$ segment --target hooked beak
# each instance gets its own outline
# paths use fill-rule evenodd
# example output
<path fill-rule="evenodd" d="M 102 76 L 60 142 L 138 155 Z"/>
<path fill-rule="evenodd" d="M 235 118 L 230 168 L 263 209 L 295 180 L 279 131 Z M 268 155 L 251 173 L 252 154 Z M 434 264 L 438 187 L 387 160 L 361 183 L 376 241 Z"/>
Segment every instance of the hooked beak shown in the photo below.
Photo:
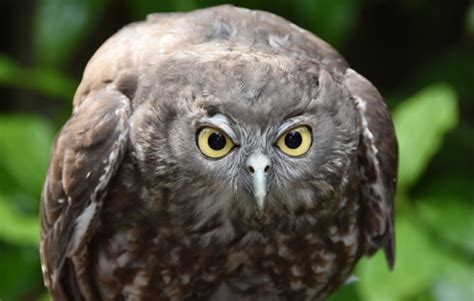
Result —
<path fill-rule="evenodd" d="M 267 177 L 271 164 L 270 159 L 265 155 L 261 153 L 252 153 L 248 158 L 246 162 L 247 171 L 249 172 L 252 177 L 252 183 L 253 193 L 256 204 L 258 214 L 261 215 L 263 212 L 266 194 L 267 194 Z"/>

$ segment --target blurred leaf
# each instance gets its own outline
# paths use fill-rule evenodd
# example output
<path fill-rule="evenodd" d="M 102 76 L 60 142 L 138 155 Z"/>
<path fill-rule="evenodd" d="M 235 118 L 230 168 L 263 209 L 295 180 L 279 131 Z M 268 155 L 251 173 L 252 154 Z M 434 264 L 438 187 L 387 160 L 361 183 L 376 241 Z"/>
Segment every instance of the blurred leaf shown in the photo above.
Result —
<path fill-rule="evenodd" d="M 416 72 L 414 76 L 409 79 L 409 88 L 414 89 L 421 87 L 427 86 L 434 82 L 442 82 L 447 83 L 455 89 L 461 101 L 474 103 L 474 97 L 472 97 L 472 80 L 474 77 L 474 51 L 455 49 L 455 50 L 449 51 L 427 62 Z"/>
<path fill-rule="evenodd" d="M 472 185 L 474 177 L 474 169 L 471 167 L 474 166 L 474 142 L 474 122 L 463 118 L 460 121 L 458 126 L 445 137 L 444 146 L 436 155 L 425 173 L 426 175 L 421 181 L 417 182 L 416 191 L 431 194 L 441 193 L 446 196 L 451 195 L 465 199 L 469 199 L 474 200 L 474 190 Z M 464 111 L 460 114 L 465 116 L 469 114 L 469 109 L 464 107 L 460 109 Z"/>
<path fill-rule="evenodd" d="M 466 32 L 472 36 L 474 35 L 474 3 L 472 0 L 467 11 L 466 18 Z"/>
<path fill-rule="evenodd" d="M 439 275 L 434 283 L 433 290 L 435 296 L 438 301 L 453 300 L 474 300 L 474 267 L 472 263 L 469 264 L 464 261 L 457 260 L 455 257 L 449 256 L 443 256 L 439 263 L 441 270 Z"/>
<path fill-rule="evenodd" d="M 4 159 L 0 157 L 0 193 L 4 195 L 8 195 L 16 193 L 18 189 L 17 188 L 18 184 L 7 171 L 4 165 Z M 3 136 L 1 132 L 0 133 L 0 148 L 2 144 L 2 142 Z M 4 155 L 0 149 L 0 156 Z"/>
<path fill-rule="evenodd" d="M 425 9 L 424 8 L 423 6 L 427 4 L 425 3 L 430 2 L 427 0 L 401 0 L 400 3 L 401 7 L 409 12 L 413 13 L 421 9 Z"/>
<path fill-rule="evenodd" d="M 106 0 L 39 0 L 33 25 L 33 33 L 36 59 L 41 66 L 56 67 L 63 65 L 68 62 L 71 57 L 78 48 L 80 41 L 91 31 L 105 8 Z"/>
<path fill-rule="evenodd" d="M 301 26 L 310 30 L 316 34 L 321 38 L 337 48 L 340 48 L 347 39 L 347 37 L 354 25 L 357 17 L 357 1 L 351 0 L 340 0 L 336 1 L 332 0 L 298 0 L 293 2 L 296 4 L 296 9 L 304 21 L 304 24 L 300 24 Z"/>
<path fill-rule="evenodd" d="M 439 255 L 436 251 L 436 246 L 429 241 L 425 233 L 403 216 L 399 216 L 396 221 L 397 255 L 394 271 L 389 271 L 382 252 L 378 252 L 372 259 L 365 259 L 359 264 L 356 274 L 360 279 L 356 284 L 362 300 L 367 301 L 386 301 L 409 300 L 418 294 L 426 290 L 429 286 L 431 282 L 436 276 L 439 269 Z"/>
<path fill-rule="evenodd" d="M 51 301 L 51 298 L 48 293 L 44 293 L 46 294 L 41 295 L 38 300 L 39 301 Z"/>
<path fill-rule="evenodd" d="M 199 6 L 195 0 L 185 0 L 163 1 L 137 0 L 129 0 L 128 4 L 132 12 L 133 17 L 139 20 L 145 19 L 148 14 L 159 12 L 167 12 L 184 11 L 188 11 L 199 8 Z"/>
<path fill-rule="evenodd" d="M 417 207 L 417 216 L 420 222 L 427 224 L 431 229 L 435 231 L 438 237 L 443 240 L 459 246 L 474 254 L 474 242 L 473 238 L 474 230 L 474 205 L 452 197 L 440 196 L 430 196 L 416 201 Z M 464 254 L 458 254 L 459 257 Z"/>
<path fill-rule="evenodd" d="M 169 6 L 164 7 L 162 6 L 170 3 L 168 1 L 164 2 L 144 0 L 128 0 L 127 2 L 129 9 L 132 13 L 132 17 L 137 20 L 141 20 L 145 19 L 148 14 L 156 12 L 167 12 L 172 10 Z"/>
<path fill-rule="evenodd" d="M 447 85 L 437 84 L 429 87 L 419 92 L 398 106 L 393 115 L 397 135 L 399 144 L 400 160 L 399 165 L 399 178 L 398 187 L 400 191 L 405 191 L 414 184 L 423 172 L 428 164 L 431 158 L 438 150 L 441 147 L 443 136 L 457 124 L 458 120 L 457 103 L 457 99 L 456 95 L 451 87 Z"/>
<path fill-rule="evenodd" d="M 14 178 L 5 167 L 3 157 L 0 161 L 0 193 L 5 199 L 14 200 L 12 204 L 14 207 L 14 209 L 22 213 L 36 215 L 38 211 L 39 205 L 38 199 L 38 195 L 33 195 L 27 191 L 29 190 L 23 188 Z"/>
<path fill-rule="evenodd" d="M 0 115 L 0 157 L 1 155 L 0 167 L 5 168 L 21 186 L 23 190 L 28 191 L 30 195 L 35 197 L 39 196 L 48 161 L 49 153 L 54 134 L 52 126 L 42 118 L 34 116 L 24 115 Z"/>
<path fill-rule="evenodd" d="M 360 299 L 355 288 L 355 283 L 350 283 L 345 285 L 340 288 L 332 295 L 326 300 L 329 301 L 348 301 L 346 300 L 356 301 L 360 300 Z"/>
<path fill-rule="evenodd" d="M 473 176 L 471 171 L 469 174 L 458 173 L 458 170 L 450 171 L 449 176 L 443 175 L 439 170 L 435 175 L 435 177 L 426 182 L 424 177 L 423 181 L 417 183 L 417 187 L 414 194 L 415 204 L 429 204 L 430 207 L 435 206 L 439 203 L 443 206 L 448 206 L 453 201 L 453 207 L 457 207 L 457 203 L 463 203 L 460 205 L 468 211 L 473 210 L 474 203 L 468 200 L 474 200 L 474 191 L 472 183 Z M 456 163 L 462 164 L 462 157 L 461 160 L 455 160 Z M 474 164 L 471 164 L 465 168 L 468 170 L 470 166 L 474 166 Z M 436 172 L 432 171 L 431 170 L 430 177 Z M 440 166 L 446 169 L 447 164 Z M 466 157 L 474 153 L 474 150 L 468 155 Z M 424 207 L 419 210 L 425 210 Z M 426 208 L 426 210 L 431 210 L 430 208 Z"/>
<path fill-rule="evenodd" d="M 12 205 L 13 200 L 7 199 L 4 196 L 0 195 L 0 239 L 17 245 L 37 245 L 39 241 L 39 220 L 37 216 L 24 216 L 17 212 Z"/>
<path fill-rule="evenodd" d="M 25 296 L 32 294 L 32 291 L 40 290 L 42 286 L 41 277 L 41 271 L 39 259 L 39 254 L 37 246 L 27 246 L 15 247 L 2 244 L 0 241 L 0 270 L 2 273 L 2 281 L 0 281 L 0 298 L 2 301 L 15 300 L 30 300 L 32 299 Z"/>
<path fill-rule="evenodd" d="M 34 91 L 50 97 L 55 97 L 70 101 L 72 99 L 77 82 L 71 79 L 67 76 L 53 70 L 41 69 L 29 69 L 18 66 L 15 62 L 6 56 L 0 53 L 0 85 L 26 89 Z"/>
<path fill-rule="evenodd" d="M 174 0 L 176 1 L 172 1 L 177 12 L 178 11 L 190 11 L 194 9 L 196 9 L 200 6 L 193 0 Z"/>

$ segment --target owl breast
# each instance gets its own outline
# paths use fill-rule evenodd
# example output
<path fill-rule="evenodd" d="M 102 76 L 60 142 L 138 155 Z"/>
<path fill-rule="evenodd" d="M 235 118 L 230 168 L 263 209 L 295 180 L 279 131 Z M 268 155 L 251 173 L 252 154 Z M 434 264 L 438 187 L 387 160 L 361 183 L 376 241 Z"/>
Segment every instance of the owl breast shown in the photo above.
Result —
<path fill-rule="evenodd" d="M 89 251 L 95 283 L 97 283 L 99 299 L 114 300 L 180 300 L 184 299 L 223 300 L 309 300 L 322 299 L 334 290 L 349 277 L 353 266 L 359 256 L 358 208 L 357 199 L 347 197 L 348 191 L 334 200 L 337 216 L 323 220 L 307 219 L 313 212 L 302 212 L 299 217 L 301 221 L 296 231 L 287 225 L 284 220 L 276 221 L 269 227 L 257 222 L 241 224 L 238 220 L 209 219 L 205 224 L 195 227 L 185 221 L 176 224 L 166 210 L 151 211 L 149 205 L 140 200 L 140 193 L 135 192 L 122 183 L 112 190 L 105 207 L 101 224 Z M 170 195 L 163 193 L 161 203 Z"/>

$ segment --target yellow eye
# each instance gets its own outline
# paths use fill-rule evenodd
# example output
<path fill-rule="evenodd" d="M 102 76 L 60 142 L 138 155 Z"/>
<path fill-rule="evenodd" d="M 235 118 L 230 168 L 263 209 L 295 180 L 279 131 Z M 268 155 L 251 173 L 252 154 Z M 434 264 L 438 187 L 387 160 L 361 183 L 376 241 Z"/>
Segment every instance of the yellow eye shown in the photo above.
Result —
<path fill-rule="evenodd" d="M 213 158 L 220 158 L 224 156 L 230 152 L 234 146 L 234 144 L 230 138 L 221 131 L 217 129 L 209 127 L 205 127 L 200 130 L 198 134 L 197 141 L 198 146 L 202 153 L 208 157 Z"/>
<path fill-rule="evenodd" d="M 300 126 L 293 128 L 282 135 L 281 135 L 277 142 L 277 146 L 279 147 L 282 152 L 290 156 L 295 157 L 300 156 L 304 154 L 308 151 L 310 147 L 312 142 L 312 138 L 311 131 L 308 126 Z"/>

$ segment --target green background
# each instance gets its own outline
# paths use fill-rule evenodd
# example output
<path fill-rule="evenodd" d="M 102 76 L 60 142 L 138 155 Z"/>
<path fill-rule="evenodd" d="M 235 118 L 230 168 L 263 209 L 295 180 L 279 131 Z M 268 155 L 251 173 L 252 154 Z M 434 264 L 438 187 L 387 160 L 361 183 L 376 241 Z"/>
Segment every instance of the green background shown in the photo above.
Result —
<path fill-rule="evenodd" d="M 305 0 L 283 1 L 250 0 L 234 1 L 235 5 L 271 11 L 315 33 L 336 47 L 348 60 L 354 69 L 363 74 L 377 86 L 385 97 L 393 114 L 400 146 L 399 183 L 396 204 L 397 259 L 394 271 L 390 273 L 380 253 L 359 263 L 355 271 L 359 280 L 342 288 L 331 300 L 351 300 L 384 301 L 407 300 L 425 301 L 436 300 L 474 300 L 474 27 L 474 4 L 468 1 L 392 0 Z M 38 252 L 38 204 L 50 147 L 54 135 L 70 114 L 72 97 L 86 62 L 103 41 L 125 24 L 145 17 L 147 13 L 161 11 L 186 11 L 219 3 L 219 1 L 77 0 L 48 0 L 26 1 L 0 0 L 0 300 L 48 300 L 42 284 Z"/>

